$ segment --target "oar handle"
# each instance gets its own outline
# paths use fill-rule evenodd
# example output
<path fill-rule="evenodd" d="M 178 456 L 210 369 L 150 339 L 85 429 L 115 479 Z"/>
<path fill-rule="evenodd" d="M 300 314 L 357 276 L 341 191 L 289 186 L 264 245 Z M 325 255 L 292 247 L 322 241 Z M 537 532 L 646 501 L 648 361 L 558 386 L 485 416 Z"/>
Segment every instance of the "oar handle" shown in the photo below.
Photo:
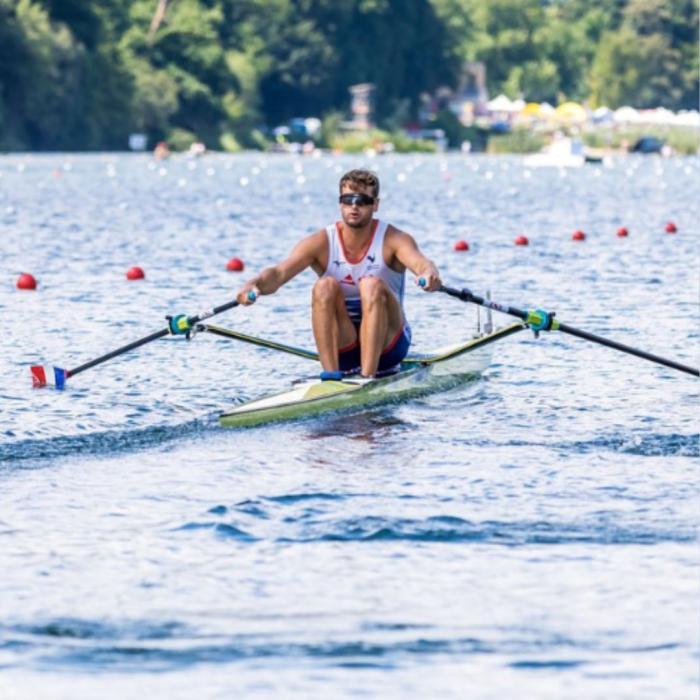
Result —
<path fill-rule="evenodd" d="M 562 323 L 554 319 L 554 313 L 549 313 L 540 309 L 527 311 L 495 302 L 473 293 L 467 289 L 458 289 L 446 286 L 441 286 L 439 291 L 465 302 L 469 302 L 519 318 L 536 330 L 556 330 L 644 359 L 695 376 L 700 376 L 700 371 L 696 368 L 644 351 L 623 344 Z"/>
<path fill-rule="evenodd" d="M 458 289 L 443 285 L 437 290 L 448 295 L 459 299 L 465 302 L 469 302 L 519 318 L 527 323 L 529 316 L 529 312 L 513 307 L 503 305 L 481 296 L 475 294 L 468 289 Z"/>

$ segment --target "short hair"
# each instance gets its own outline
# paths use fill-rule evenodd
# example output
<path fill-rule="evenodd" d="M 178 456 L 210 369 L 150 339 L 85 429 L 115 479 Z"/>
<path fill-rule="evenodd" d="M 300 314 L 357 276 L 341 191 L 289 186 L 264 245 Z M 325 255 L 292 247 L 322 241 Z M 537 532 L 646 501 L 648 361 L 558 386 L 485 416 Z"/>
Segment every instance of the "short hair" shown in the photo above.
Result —
<path fill-rule="evenodd" d="M 374 197 L 378 198 L 380 186 L 378 176 L 371 171 L 363 169 L 354 169 L 345 173 L 341 178 L 339 184 L 339 190 L 342 194 L 343 185 L 348 183 L 352 186 L 359 186 L 371 188 Z"/>

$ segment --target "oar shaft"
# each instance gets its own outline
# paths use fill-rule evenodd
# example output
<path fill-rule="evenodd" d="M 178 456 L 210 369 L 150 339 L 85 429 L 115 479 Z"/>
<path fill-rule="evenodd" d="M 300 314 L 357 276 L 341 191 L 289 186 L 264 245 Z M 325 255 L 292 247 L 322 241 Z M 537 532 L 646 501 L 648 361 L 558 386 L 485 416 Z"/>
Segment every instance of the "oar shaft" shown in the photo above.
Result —
<path fill-rule="evenodd" d="M 197 315 L 188 318 L 190 325 L 192 325 L 211 317 L 236 307 L 239 305 L 239 301 L 233 300 L 207 311 L 201 312 Z"/>
<path fill-rule="evenodd" d="M 113 358 L 153 341 L 169 335 L 171 329 L 165 328 L 140 339 L 130 343 L 83 364 L 73 369 L 66 371 L 66 377 L 71 377 L 79 373 L 103 363 Z M 187 318 L 189 325 L 192 326 L 199 322 L 233 308 L 239 305 L 238 301 L 234 300 Z"/>
<path fill-rule="evenodd" d="M 568 334 L 574 336 L 639 357 L 694 376 L 700 376 L 700 371 L 694 368 L 672 360 L 625 345 L 616 341 L 593 334 L 586 331 L 569 326 L 567 324 L 559 323 L 558 330 Z"/>
<path fill-rule="evenodd" d="M 165 336 L 169 334 L 169 329 L 166 328 L 114 350 L 66 372 L 66 377 L 71 377 L 75 375 L 129 351 Z"/>
<path fill-rule="evenodd" d="M 576 328 L 557 321 L 551 324 L 551 330 L 557 330 L 611 348 L 695 376 L 700 376 L 700 370 L 669 359 L 631 347 L 626 345 Z M 467 289 L 458 289 L 442 286 L 439 291 L 464 301 L 469 302 L 519 318 L 529 323 L 532 316 L 530 312 L 497 303 L 475 294 Z"/>
<path fill-rule="evenodd" d="M 314 352 L 273 341 L 252 336 L 233 330 L 207 324 L 202 324 L 198 328 L 214 335 L 225 338 L 238 340 L 258 346 L 287 353 L 307 359 L 318 360 L 318 354 Z"/>

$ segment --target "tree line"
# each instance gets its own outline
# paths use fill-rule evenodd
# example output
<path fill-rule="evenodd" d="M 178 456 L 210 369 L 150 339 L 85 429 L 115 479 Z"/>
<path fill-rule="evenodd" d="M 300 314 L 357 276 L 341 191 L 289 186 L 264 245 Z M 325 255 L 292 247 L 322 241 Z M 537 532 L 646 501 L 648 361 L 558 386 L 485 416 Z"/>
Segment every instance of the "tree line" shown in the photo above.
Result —
<path fill-rule="evenodd" d="M 569 99 L 596 105 L 696 109 L 698 105 L 698 6 L 693 0 L 0 0 L 0 150 L 81 150 L 125 148 L 129 132 L 146 132 L 150 141 L 167 140 L 178 143 L 201 139 L 209 148 L 233 150 L 264 145 L 267 129 L 294 117 L 339 115 L 348 109 L 348 86 L 368 81 L 376 85 L 376 119 L 389 129 L 416 119 L 422 96 L 457 84 L 465 61 L 482 61 L 486 66 L 489 93 L 554 103 Z"/>

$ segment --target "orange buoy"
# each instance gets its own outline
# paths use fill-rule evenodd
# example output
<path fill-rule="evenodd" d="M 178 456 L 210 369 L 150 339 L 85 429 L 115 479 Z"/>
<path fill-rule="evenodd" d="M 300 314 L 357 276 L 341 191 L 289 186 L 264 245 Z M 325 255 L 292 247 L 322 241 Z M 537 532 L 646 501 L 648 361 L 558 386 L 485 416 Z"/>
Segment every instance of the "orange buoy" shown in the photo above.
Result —
<path fill-rule="evenodd" d="M 127 280 L 139 280 L 145 278 L 145 272 L 141 267 L 137 266 L 133 266 L 127 270 L 126 275 Z"/>
<path fill-rule="evenodd" d="M 465 240 L 459 240 L 455 242 L 454 246 L 454 250 L 457 251 L 468 251 L 469 249 L 469 245 L 467 241 Z"/>
<path fill-rule="evenodd" d="M 572 240 L 577 241 L 581 241 L 585 240 L 586 236 L 584 232 L 581 230 L 577 230 L 573 232 L 572 236 Z"/>
<path fill-rule="evenodd" d="M 527 237 L 523 235 L 518 235 L 514 240 L 514 244 L 520 246 L 525 246 L 529 245 L 529 241 Z"/>
<path fill-rule="evenodd" d="M 245 266 L 242 260 L 237 257 L 233 257 L 227 262 L 226 267 L 227 271 L 239 272 L 243 271 Z"/>
<path fill-rule="evenodd" d="M 37 286 L 37 282 L 34 276 L 28 273 L 22 273 L 18 278 L 16 284 L 17 288 L 23 290 L 35 290 Z"/>

